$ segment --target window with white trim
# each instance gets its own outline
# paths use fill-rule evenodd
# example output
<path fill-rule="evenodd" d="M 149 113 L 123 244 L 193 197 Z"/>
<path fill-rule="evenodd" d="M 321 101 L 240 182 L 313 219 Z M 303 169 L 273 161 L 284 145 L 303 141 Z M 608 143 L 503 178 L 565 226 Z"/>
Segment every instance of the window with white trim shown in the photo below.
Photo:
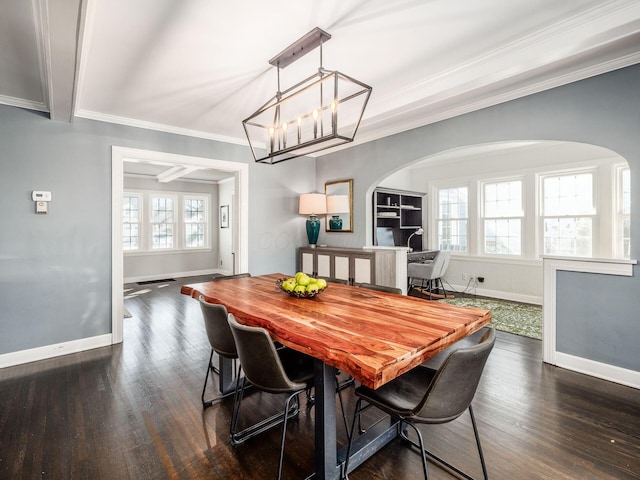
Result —
<path fill-rule="evenodd" d="M 541 176 L 541 210 L 543 253 L 549 255 L 556 255 L 586 257 L 593 256 L 596 219 L 596 208 L 594 202 L 594 176 L 592 172 L 576 172 L 566 174 Z"/>
<path fill-rule="evenodd" d="M 616 171 L 616 195 L 617 199 L 616 204 L 616 234 L 615 238 L 616 244 L 616 248 L 618 255 L 626 258 L 630 258 L 630 210 L 631 206 L 630 191 L 630 170 L 628 166 L 617 166 Z"/>
<path fill-rule="evenodd" d="M 142 210 L 142 195 L 133 193 L 125 193 L 123 197 L 123 249 L 126 251 L 134 251 L 141 249 L 140 240 L 141 236 Z"/>
<path fill-rule="evenodd" d="M 442 188 L 438 190 L 438 242 L 440 250 L 447 250 L 457 252 L 468 252 L 468 188 L 466 187 L 456 187 Z"/>
<path fill-rule="evenodd" d="M 184 244 L 185 248 L 203 248 L 207 246 L 208 242 L 207 234 L 208 230 L 208 211 L 207 198 L 203 196 L 184 196 L 183 201 L 184 210 L 183 213 L 184 233 L 185 239 Z"/>
<path fill-rule="evenodd" d="M 151 226 L 151 249 L 174 249 L 175 215 L 174 209 L 175 201 L 174 196 L 168 195 L 158 195 L 156 194 L 151 196 L 150 226 Z"/>
<path fill-rule="evenodd" d="M 523 180 L 514 180 L 494 182 L 487 182 L 482 184 L 482 216 L 484 253 L 489 254 L 521 256 L 522 252 L 522 219 L 524 215 L 523 204 Z"/>

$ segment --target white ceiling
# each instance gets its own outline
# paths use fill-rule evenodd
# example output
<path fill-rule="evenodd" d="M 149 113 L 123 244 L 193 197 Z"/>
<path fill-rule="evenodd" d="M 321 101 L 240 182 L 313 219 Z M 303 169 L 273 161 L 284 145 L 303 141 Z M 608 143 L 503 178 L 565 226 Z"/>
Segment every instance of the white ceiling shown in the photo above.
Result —
<path fill-rule="evenodd" d="M 272 2 L 261 0 L 220 1 L 211 0 L 0 0 L 0 103 L 49 112 L 53 120 L 70 121 L 76 116 L 246 144 L 241 122 L 276 93 L 276 71 L 267 61 L 317 25 L 333 36 L 324 46 L 324 67 L 340 71 L 372 86 L 374 90 L 355 141 L 360 143 L 640 62 L 640 0 L 488 0 L 480 1 L 414 0 L 279 0 Z M 281 82 L 285 88 L 316 71 L 320 54 L 313 52 L 282 71 Z"/>

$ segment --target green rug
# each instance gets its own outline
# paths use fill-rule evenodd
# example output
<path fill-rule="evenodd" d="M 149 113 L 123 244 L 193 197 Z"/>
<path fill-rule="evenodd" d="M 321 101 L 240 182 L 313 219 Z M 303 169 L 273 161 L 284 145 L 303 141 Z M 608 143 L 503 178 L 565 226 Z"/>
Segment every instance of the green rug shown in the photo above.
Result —
<path fill-rule="evenodd" d="M 456 305 L 474 307 L 490 310 L 492 314 L 492 325 L 498 330 L 541 340 L 542 338 L 542 306 L 526 304 L 495 299 L 475 298 L 453 298 L 439 301 Z"/>

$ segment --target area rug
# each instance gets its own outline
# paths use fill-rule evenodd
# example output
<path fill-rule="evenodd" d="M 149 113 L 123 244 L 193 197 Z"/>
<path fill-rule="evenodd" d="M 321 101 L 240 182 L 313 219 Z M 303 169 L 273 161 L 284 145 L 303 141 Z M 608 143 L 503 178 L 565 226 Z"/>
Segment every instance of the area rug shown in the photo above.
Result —
<path fill-rule="evenodd" d="M 463 298 L 445 299 L 439 301 L 455 305 L 480 308 L 490 310 L 492 314 L 492 325 L 498 330 L 519 335 L 541 340 L 542 338 L 542 306 L 536 305 L 526 304 L 495 299 L 477 298 Z"/>

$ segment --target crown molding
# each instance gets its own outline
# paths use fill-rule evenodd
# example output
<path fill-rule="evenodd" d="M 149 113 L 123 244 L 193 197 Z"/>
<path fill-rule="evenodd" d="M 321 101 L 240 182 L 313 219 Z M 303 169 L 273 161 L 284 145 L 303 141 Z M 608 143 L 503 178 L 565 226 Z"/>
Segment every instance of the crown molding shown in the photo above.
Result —
<path fill-rule="evenodd" d="M 75 116 L 82 118 L 104 122 L 146 129 L 187 136 L 227 143 L 248 146 L 248 140 L 231 137 L 195 130 L 140 120 L 81 109 L 76 112 Z"/>

